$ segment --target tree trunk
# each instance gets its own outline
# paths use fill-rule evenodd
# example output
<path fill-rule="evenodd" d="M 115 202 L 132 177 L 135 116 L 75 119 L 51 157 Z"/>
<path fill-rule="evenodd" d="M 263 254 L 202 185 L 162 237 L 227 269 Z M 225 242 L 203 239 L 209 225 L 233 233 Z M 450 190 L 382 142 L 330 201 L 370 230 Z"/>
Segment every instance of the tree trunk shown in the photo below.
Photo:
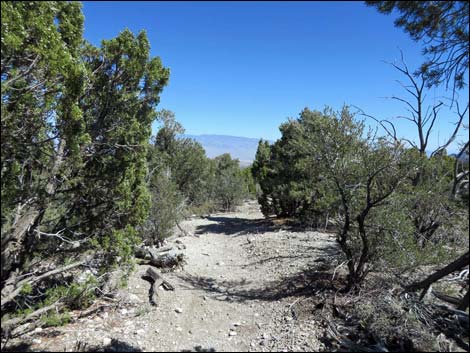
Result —
<path fill-rule="evenodd" d="M 28 253 L 32 251 L 31 245 L 31 241 L 28 242 L 28 238 L 33 237 L 34 231 L 38 226 L 51 198 L 55 193 L 57 186 L 57 180 L 56 176 L 60 167 L 63 162 L 65 146 L 65 140 L 61 139 L 58 148 L 45 190 L 48 196 L 43 199 L 40 204 L 31 205 L 20 215 L 22 207 L 18 207 L 18 212 L 15 216 L 16 221 L 13 225 L 11 231 L 5 235 L 2 234 L 1 247 L 1 274 L 2 286 L 11 276 L 11 272 L 17 268 L 22 266 Z"/>
<path fill-rule="evenodd" d="M 163 285 L 166 290 L 174 290 L 174 286 L 164 279 L 163 276 L 159 273 L 152 267 L 148 267 L 146 273 L 141 277 L 144 279 L 150 281 L 151 285 L 149 289 L 149 300 L 151 304 L 157 306 L 158 304 L 158 288 Z"/>
<path fill-rule="evenodd" d="M 180 265 L 184 264 L 184 256 L 182 252 L 177 252 L 171 248 L 158 252 L 158 250 L 138 248 L 135 254 L 136 257 L 141 260 L 137 261 L 138 264 L 150 265 L 155 267 L 162 268 L 173 268 Z"/>
<path fill-rule="evenodd" d="M 457 308 L 459 310 L 465 311 L 469 306 L 469 297 L 470 289 L 467 289 L 467 291 L 465 295 Z"/>
<path fill-rule="evenodd" d="M 422 299 L 431 285 L 435 282 L 449 274 L 462 268 L 469 265 L 469 252 L 467 252 L 456 260 L 451 263 L 443 268 L 435 272 L 422 281 L 412 284 L 406 287 L 405 290 L 410 291 L 415 291 L 420 289 L 424 289 L 419 298 Z"/>

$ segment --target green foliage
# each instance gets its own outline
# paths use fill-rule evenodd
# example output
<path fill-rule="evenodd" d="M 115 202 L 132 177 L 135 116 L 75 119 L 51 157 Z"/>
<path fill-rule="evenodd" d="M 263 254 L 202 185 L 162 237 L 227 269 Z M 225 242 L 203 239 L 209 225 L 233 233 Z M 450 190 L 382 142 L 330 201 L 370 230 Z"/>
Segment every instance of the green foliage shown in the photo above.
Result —
<path fill-rule="evenodd" d="M 26 284 L 25 283 L 21 289 L 21 290 L 20 294 L 24 296 L 27 295 L 31 294 L 33 290 L 33 289 L 31 285 L 32 284 L 27 283 Z"/>
<path fill-rule="evenodd" d="M 293 217 L 310 224 L 317 223 L 327 214 L 330 206 L 334 201 L 325 182 L 320 183 L 320 171 L 317 166 L 317 161 L 311 162 L 309 155 L 309 140 L 312 134 L 317 133 L 315 129 L 316 120 L 321 117 L 322 113 L 303 109 L 298 120 L 291 120 L 281 125 L 280 129 L 282 134 L 281 139 L 277 141 L 271 146 L 265 141 L 260 141 L 253 167 L 253 176 L 260 186 L 261 191 L 258 197 L 262 211 L 266 216 L 273 214 L 279 217 Z"/>
<path fill-rule="evenodd" d="M 246 185 L 248 194 L 247 196 L 252 197 L 256 197 L 257 193 L 256 185 L 255 181 L 253 177 L 252 167 L 250 166 L 245 168 L 244 169 L 243 167 L 241 171 L 243 179 L 243 183 Z"/>
<path fill-rule="evenodd" d="M 240 168 L 238 159 L 232 159 L 229 154 L 224 154 L 214 159 L 215 165 L 215 176 L 213 194 L 213 200 L 223 211 L 232 211 L 236 205 L 240 203 L 244 195 L 247 195 L 247 188 L 244 182 L 243 176 Z"/>
<path fill-rule="evenodd" d="M 402 28 L 415 40 L 424 42 L 424 54 L 428 56 L 428 60 L 423 64 L 421 70 L 430 78 L 429 83 L 432 85 L 439 84 L 444 81 L 447 85 L 451 82 L 455 83 L 453 88 L 462 89 L 465 85 L 465 75 L 468 69 L 469 37 L 469 3 L 465 1 L 366 1 L 367 5 L 376 7 L 381 13 L 390 14 L 395 9 L 399 14 L 395 21 L 395 25 Z"/>
<path fill-rule="evenodd" d="M 177 122 L 172 111 L 163 110 L 157 113 L 161 125 L 149 149 L 148 157 L 149 171 L 147 179 L 152 199 L 152 205 L 146 223 L 141 232 L 146 243 L 160 246 L 164 239 L 170 236 L 179 220 L 187 214 L 206 214 L 219 210 L 231 210 L 250 192 L 255 193 L 255 186 L 250 169 L 241 170 L 238 160 L 232 160 L 229 154 L 220 156 L 212 160 L 206 157 L 203 147 L 197 142 L 191 139 L 179 137 L 185 131 L 181 124 Z"/>
<path fill-rule="evenodd" d="M 62 326 L 68 323 L 72 320 L 70 313 L 66 311 L 61 313 L 58 313 L 54 311 L 51 311 L 41 317 L 41 323 L 42 321 L 44 327 L 55 327 Z"/>
<path fill-rule="evenodd" d="M 184 205 L 184 197 L 171 177 L 171 172 L 167 169 L 162 169 L 159 173 L 155 173 L 152 177 L 150 184 L 150 189 L 152 196 L 152 205 L 146 227 L 144 237 L 147 245 L 161 245 L 164 239 L 172 235 L 173 229 L 177 222 L 181 219 Z"/>
<path fill-rule="evenodd" d="M 137 229 L 146 221 L 151 204 L 151 196 L 147 185 L 148 165 L 147 160 L 152 123 L 157 116 L 155 109 L 159 102 L 159 96 L 169 79 L 169 69 L 165 68 L 159 58 L 150 56 L 150 44 L 144 31 L 135 35 L 126 29 L 115 38 L 102 41 L 100 48 L 83 40 L 83 16 L 80 2 L 30 1 L 26 2 L 2 2 L 1 51 L 2 58 L 1 155 L 2 237 L 2 289 L 15 270 L 17 274 L 31 273 L 36 260 L 53 263 L 58 266 L 68 258 L 77 259 L 91 251 L 95 252 L 95 264 L 100 272 L 118 265 L 131 262 L 134 247 L 140 240 Z M 8 304 L 5 311 L 15 312 L 27 306 L 37 308 L 60 299 L 70 308 L 89 305 L 94 297 L 93 283 L 76 283 L 71 279 L 63 280 L 59 275 L 23 289 L 16 300 Z M 46 319 L 52 324 L 63 322 L 66 318 L 52 315 Z"/>

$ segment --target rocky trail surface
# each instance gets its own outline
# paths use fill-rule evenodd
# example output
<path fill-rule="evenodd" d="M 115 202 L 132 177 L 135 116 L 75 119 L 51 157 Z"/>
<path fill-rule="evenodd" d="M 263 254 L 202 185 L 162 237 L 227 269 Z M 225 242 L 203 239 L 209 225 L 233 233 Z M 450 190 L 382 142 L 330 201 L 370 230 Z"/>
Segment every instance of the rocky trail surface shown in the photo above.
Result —
<path fill-rule="evenodd" d="M 118 301 L 112 305 L 97 307 L 96 311 L 65 326 L 38 329 L 11 342 L 8 346 L 36 351 L 237 351 L 316 351 L 324 349 L 322 341 L 322 328 L 317 326 L 307 302 L 315 295 L 316 284 L 323 279 L 321 268 L 330 266 L 339 253 L 333 235 L 312 231 L 299 231 L 263 218 L 257 203 L 251 201 L 238 208 L 236 212 L 212 215 L 204 218 L 192 218 L 180 224 L 189 235 L 178 234 L 168 240 L 183 251 L 186 261 L 183 268 L 172 272 L 164 273 L 164 277 L 175 287 L 175 291 L 158 290 L 159 300 L 158 307 L 149 304 L 149 283 L 141 278 L 148 266 L 139 265 L 129 279 L 127 288 L 121 290 Z"/>

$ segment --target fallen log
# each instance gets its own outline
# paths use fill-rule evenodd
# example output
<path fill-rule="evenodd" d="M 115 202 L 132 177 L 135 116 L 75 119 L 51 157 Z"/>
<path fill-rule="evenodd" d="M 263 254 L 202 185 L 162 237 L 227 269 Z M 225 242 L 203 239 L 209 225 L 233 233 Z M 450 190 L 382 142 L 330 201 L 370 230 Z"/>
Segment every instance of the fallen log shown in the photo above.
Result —
<path fill-rule="evenodd" d="M 166 280 L 165 280 L 161 274 L 157 272 L 154 268 L 148 267 L 145 273 L 142 277 L 145 280 L 149 281 L 151 285 L 149 289 L 149 300 L 151 304 L 157 306 L 158 300 L 158 289 L 161 285 L 166 290 L 174 290 L 174 286 Z"/>
<path fill-rule="evenodd" d="M 468 289 L 465 295 L 462 299 L 457 308 L 458 310 L 465 311 L 469 306 L 470 289 Z"/>
<path fill-rule="evenodd" d="M 11 330 L 15 328 L 21 324 L 28 322 L 39 317 L 43 314 L 54 309 L 58 311 L 66 305 L 59 300 L 52 304 L 48 306 L 43 307 L 25 316 L 21 317 L 14 318 L 9 320 L 2 321 L 1 325 L 2 335 L 9 336 Z"/>
<path fill-rule="evenodd" d="M 455 271 L 459 270 L 469 265 L 469 251 L 457 259 L 443 268 L 435 272 L 422 281 L 412 284 L 406 287 L 405 291 L 414 291 L 422 289 L 422 292 L 420 296 L 420 301 L 424 297 L 427 292 L 429 288 L 433 283 Z"/>
<path fill-rule="evenodd" d="M 162 251 L 158 252 L 158 250 L 152 249 L 143 249 L 139 248 L 135 253 L 135 257 L 138 258 L 137 263 L 143 265 L 150 265 L 159 268 L 173 268 L 182 265 L 184 262 L 184 256 L 182 252 L 178 252 L 173 249 L 166 249 Z"/>
<path fill-rule="evenodd" d="M 432 289 L 432 294 L 437 298 L 445 302 L 452 304 L 457 305 L 461 304 L 462 300 L 462 299 L 447 295 L 443 293 L 433 290 Z"/>

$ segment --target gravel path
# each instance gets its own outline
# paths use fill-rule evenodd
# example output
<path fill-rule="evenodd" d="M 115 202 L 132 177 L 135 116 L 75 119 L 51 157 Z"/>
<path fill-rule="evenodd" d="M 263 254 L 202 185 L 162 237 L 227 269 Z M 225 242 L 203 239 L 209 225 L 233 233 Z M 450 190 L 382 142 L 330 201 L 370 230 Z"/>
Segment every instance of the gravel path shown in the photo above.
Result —
<path fill-rule="evenodd" d="M 315 284 L 322 279 L 318 270 L 330 263 L 339 253 L 333 235 L 311 231 L 296 231 L 264 219 L 256 202 L 247 202 L 234 213 L 217 214 L 204 218 L 193 218 L 180 224 L 192 236 L 174 237 L 169 242 L 177 242 L 186 256 L 186 263 L 183 269 L 164 275 L 176 287 L 174 291 L 159 290 L 160 304 L 156 307 L 148 305 L 148 283 L 140 278 L 148 266 L 139 266 L 129 280 L 128 288 L 121 294 L 123 299 L 117 308 L 106 309 L 62 327 L 39 330 L 22 338 L 23 348 L 33 350 L 56 351 L 234 351 L 310 351 L 323 349 L 320 330 L 302 307 L 315 292 Z"/>

